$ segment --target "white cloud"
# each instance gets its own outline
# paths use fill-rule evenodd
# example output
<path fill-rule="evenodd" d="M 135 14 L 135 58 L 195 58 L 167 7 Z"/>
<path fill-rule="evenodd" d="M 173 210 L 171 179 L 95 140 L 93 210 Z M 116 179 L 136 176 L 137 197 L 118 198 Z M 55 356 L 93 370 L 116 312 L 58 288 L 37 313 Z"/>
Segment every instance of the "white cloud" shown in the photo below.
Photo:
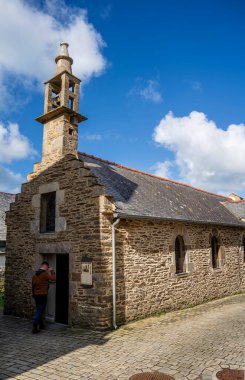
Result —
<path fill-rule="evenodd" d="M 226 193 L 233 192 L 244 192 L 245 186 L 245 125 L 242 124 L 238 125 L 232 124 L 225 130 L 218 128 L 214 121 L 209 120 L 204 113 L 193 111 L 188 116 L 182 117 L 176 117 L 170 112 L 162 119 L 154 131 L 153 138 L 156 142 L 173 152 L 175 156 L 175 160 L 173 163 L 178 170 L 180 175 L 180 180 L 195 186 L 202 187 L 211 191 Z"/>
<path fill-rule="evenodd" d="M 24 178 L 19 174 L 18 173 L 16 174 L 9 170 L 0 166 L 0 191 L 12 193 L 15 193 L 20 192 L 21 183 L 25 182 L 24 181 Z"/>
<path fill-rule="evenodd" d="M 159 104 L 163 102 L 163 99 L 161 94 L 159 90 L 160 86 L 159 82 L 155 80 L 149 80 L 146 82 L 141 78 L 137 78 L 136 81 L 136 85 L 132 88 L 131 88 L 127 94 L 127 96 L 134 97 L 134 96 L 138 96 L 147 101 L 153 102 L 154 103 Z"/>
<path fill-rule="evenodd" d="M 98 141 L 102 139 L 100 138 L 102 138 L 100 134 L 88 134 L 84 135 L 81 135 L 81 139 L 87 140 L 90 141 Z"/>
<path fill-rule="evenodd" d="M 170 167 L 173 166 L 173 163 L 169 161 L 165 161 L 163 162 L 158 162 L 151 167 L 150 170 L 153 170 L 155 175 L 166 178 L 170 177 L 171 175 Z"/>
<path fill-rule="evenodd" d="M 86 10 L 66 6 L 64 2 L 47 0 L 46 3 L 46 10 L 38 9 L 23 0 L 0 0 L 0 45 L 1 49 L 0 62 L 0 89 L 4 89 L 5 100 L 7 100 L 8 81 L 2 79 L 7 78 L 9 74 L 16 76 L 22 82 L 30 81 L 34 86 L 48 79 L 53 75 L 55 68 L 54 58 L 59 52 L 59 43 L 66 40 L 70 45 L 69 50 L 71 55 L 74 60 L 73 73 L 85 81 L 88 81 L 91 77 L 100 75 L 106 67 L 106 61 L 101 52 L 105 44 L 100 34 L 97 32 L 92 24 L 88 22 Z"/>
<path fill-rule="evenodd" d="M 6 127 L 0 122 L 0 162 L 5 163 L 9 163 L 17 159 L 23 159 L 36 154 L 36 151 L 32 147 L 29 141 L 25 136 L 20 133 L 18 124 L 14 123 L 9 123 Z"/>
<path fill-rule="evenodd" d="M 6 110 L 9 105 L 11 105 L 11 101 L 12 97 L 11 98 L 10 92 L 8 88 L 6 82 L 5 84 L 3 72 L 1 72 L 1 67 L 0 69 L 0 90 L 1 98 L 0 107 L 0 111 L 2 111 Z"/>
<path fill-rule="evenodd" d="M 158 89 L 159 87 L 159 83 L 156 81 L 152 80 L 148 80 L 147 85 L 146 87 L 139 91 L 140 95 L 140 96 L 146 100 L 152 101 L 152 102 L 156 103 L 160 103 L 163 101 L 162 96 Z"/>

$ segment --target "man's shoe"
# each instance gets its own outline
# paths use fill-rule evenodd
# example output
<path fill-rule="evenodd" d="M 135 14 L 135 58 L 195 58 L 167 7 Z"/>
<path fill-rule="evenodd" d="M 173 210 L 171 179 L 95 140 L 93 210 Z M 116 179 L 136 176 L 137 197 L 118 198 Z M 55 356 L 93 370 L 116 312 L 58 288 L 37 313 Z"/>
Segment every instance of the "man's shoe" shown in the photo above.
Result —
<path fill-rule="evenodd" d="M 40 330 L 45 329 L 45 326 L 42 322 L 41 324 L 40 322 L 39 327 Z"/>
<path fill-rule="evenodd" d="M 33 327 L 32 329 L 32 333 L 35 334 L 35 333 L 39 333 L 40 331 L 37 327 Z"/>

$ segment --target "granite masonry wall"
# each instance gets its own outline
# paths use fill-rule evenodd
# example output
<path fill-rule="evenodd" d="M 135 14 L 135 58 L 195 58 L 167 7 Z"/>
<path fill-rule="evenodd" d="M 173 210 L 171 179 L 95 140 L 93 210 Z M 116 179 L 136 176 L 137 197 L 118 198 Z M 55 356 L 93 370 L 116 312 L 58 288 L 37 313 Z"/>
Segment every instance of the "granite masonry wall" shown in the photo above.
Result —
<path fill-rule="evenodd" d="M 69 324 L 75 324 L 94 328 L 105 329 L 111 326 L 111 263 L 109 258 L 111 250 L 111 235 L 104 233 L 104 224 L 106 220 L 106 233 L 111 223 L 107 221 L 112 219 L 112 204 L 109 197 L 104 194 L 104 188 L 84 165 L 72 155 L 67 155 L 64 159 L 49 167 L 27 183 L 22 185 L 22 191 L 16 198 L 16 202 L 12 205 L 7 217 L 6 275 L 5 302 L 5 313 L 19 316 L 32 318 L 34 310 L 32 298 L 31 277 L 42 261 L 43 254 L 46 258 L 50 254 L 64 253 L 69 254 L 70 271 L 69 276 Z M 50 191 L 56 191 L 56 233 L 39 233 L 40 199 L 41 194 Z M 85 255 L 93 260 L 93 288 L 85 288 L 81 283 L 81 257 Z"/>
<path fill-rule="evenodd" d="M 43 258 L 51 254 L 69 254 L 69 323 L 102 330 L 110 328 L 112 323 L 112 228 L 114 205 L 112 199 L 88 168 L 72 155 L 68 155 L 60 161 L 32 175 L 29 182 L 23 185 L 21 194 L 17 195 L 16 200 L 7 214 L 6 278 L 5 299 L 5 313 L 32 318 L 34 310 L 31 292 L 31 277 Z M 116 229 L 117 283 L 117 322 L 121 324 L 159 312 L 198 304 L 207 300 L 245 290 L 245 272 L 244 253 L 242 242 L 244 231 L 238 228 L 232 228 L 197 224 L 143 220 L 121 220 Z M 41 193 L 56 191 L 56 231 L 52 233 L 39 233 Z M 177 235 L 183 236 L 186 248 L 186 273 L 176 275 L 174 244 Z M 93 260 L 93 287 L 85 288 L 81 283 L 81 257 L 86 255 Z M 219 263 L 221 268 L 213 269 L 211 263 L 211 238 L 214 234 L 217 238 L 220 245 Z"/>
<path fill-rule="evenodd" d="M 35 164 L 34 167 L 34 171 L 28 175 L 28 181 L 31 180 L 40 174 L 46 169 L 50 166 L 54 165 L 61 160 L 64 156 L 68 154 L 76 156 L 77 152 L 78 132 L 78 126 L 70 122 L 70 115 L 64 114 L 48 122 L 44 125 L 43 138 L 43 144 L 42 161 Z"/>
<path fill-rule="evenodd" d="M 137 220 L 123 220 L 118 224 L 116 237 L 117 241 L 117 315 L 118 325 L 129 321 L 167 310 L 176 309 L 198 304 L 208 300 L 236 293 L 245 290 L 245 271 L 244 250 L 242 243 L 243 231 L 237 228 L 219 227 L 213 227 L 209 225 L 185 224 L 180 223 Z M 186 248 L 186 274 L 176 274 L 174 245 L 177 235 L 183 236 Z M 220 246 L 219 258 L 221 267 L 217 269 L 212 268 L 210 239 L 213 234 L 217 236 Z"/>

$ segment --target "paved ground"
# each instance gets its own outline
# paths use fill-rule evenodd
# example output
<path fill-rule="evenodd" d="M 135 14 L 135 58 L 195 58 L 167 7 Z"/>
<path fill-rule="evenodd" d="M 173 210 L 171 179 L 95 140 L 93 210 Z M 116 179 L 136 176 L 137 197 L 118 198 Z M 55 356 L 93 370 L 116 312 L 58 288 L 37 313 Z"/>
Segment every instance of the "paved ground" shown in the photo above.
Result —
<path fill-rule="evenodd" d="M 99 333 L 67 328 L 60 326 L 50 326 L 47 330 L 35 335 L 30 334 L 31 326 L 31 321 L 0 315 L 0 380 L 15 379 L 84 380 L 127 380 L 132 374 L 148 371 L 161 371 L 172 375 L 177 379 L 197 379 L 210 380 L 215 378 L 212 374 L 223 368 L 243 369 L 245 364 L 245 295 L 240 295 L 208 303 L 191 309 L 175 312 L 133 323 L 116 331 L 108 333 Z"/>

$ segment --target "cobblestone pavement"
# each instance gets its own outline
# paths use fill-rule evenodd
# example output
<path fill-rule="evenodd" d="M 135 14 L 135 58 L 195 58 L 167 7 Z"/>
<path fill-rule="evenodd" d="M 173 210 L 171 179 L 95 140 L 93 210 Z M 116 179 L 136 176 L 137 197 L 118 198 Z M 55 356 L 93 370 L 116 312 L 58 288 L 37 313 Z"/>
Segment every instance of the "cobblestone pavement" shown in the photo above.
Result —
<path fill-rule="evenodd" d="M 101 333 L 69 328 L 57 325 L 51 325 L 44 331 L 35 335 L 31 334 L 31 321 L 7 316 L 0 316 L 0 380 L 13 379 L 26 380 L 31 379 L 68 380 L 128 380 L 131 375 L 142 372 L 158 371 L 170 374 L 177 379 L 195 379 L 210 380 L 216 378 L 213 374 L 222 368 L 244 369 L 245 361 L 245 295 L 237 295 L 189 309 L 170 313 L 156 317 L 132 323 L 113 332 Z"/>

